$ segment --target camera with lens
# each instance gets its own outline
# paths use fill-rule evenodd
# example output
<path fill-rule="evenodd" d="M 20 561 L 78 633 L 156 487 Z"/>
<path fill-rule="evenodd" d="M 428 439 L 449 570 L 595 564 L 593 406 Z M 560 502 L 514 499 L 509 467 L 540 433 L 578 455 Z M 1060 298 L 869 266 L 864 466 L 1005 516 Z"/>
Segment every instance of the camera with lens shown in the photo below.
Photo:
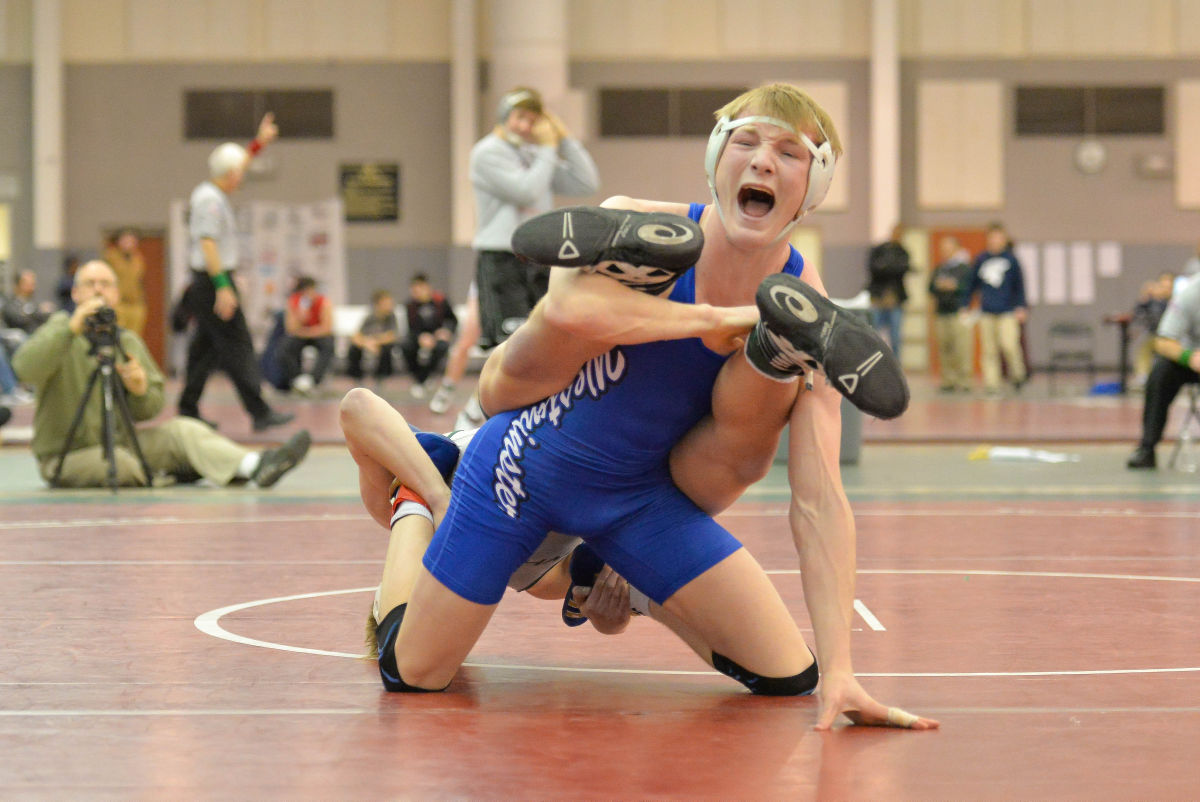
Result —
<path fill-rule="evenodd" d="M 103 350 L 109 353 L 118 346 L 118 335 L 119 331 L 116 321 L 116 313 L 113 308 L 106 306 L 101 306 L 95 312 L 84 319 L 83 334 L 90 344 L 92 354 Z"/>

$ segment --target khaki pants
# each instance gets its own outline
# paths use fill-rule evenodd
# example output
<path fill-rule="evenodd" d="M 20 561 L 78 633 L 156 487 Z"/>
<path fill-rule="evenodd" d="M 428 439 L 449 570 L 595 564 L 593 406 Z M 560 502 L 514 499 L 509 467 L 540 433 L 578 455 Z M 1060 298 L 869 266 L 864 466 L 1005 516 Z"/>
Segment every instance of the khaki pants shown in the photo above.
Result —
<path fill-rule="evenodd" d="M 972 369 L 972 351 L 971 330 L 958 313 L 935 315 L 935 336 L 940 366 L 942 386 L 964 389 L 969 388 Z"/>
<path fill-rule="evenodd" d="M 1020 343 L 1020 325 L 1014 313 L 993 314 L 983 313 L 980 319 L 981 363 L 985 388 L 989 390 L 999 390 L 1001 381 L 1000 356 L 1002 352 L 1009 368 L 1009 380 L 1014 383 L 1023 382 L 1027 375 Z"/>
<path fill-rule="evenodd" d="M 198 475 L 217 485 L 227 485 L 233 478 L 240 463 L 248 451 L 214 431 L 204 423 L 191 418 L 182 417 L 170 420 L 160 425 L 138 429 L 138 442 L 153 473 L 193 479 Z M 59 482 L 61 487 L 79 488 L 108 486 L 108 464 L 101 444 L 75 450 L 67 453 Z M 114 451 L 117 479 L 119 486 L 145 486 L 149 484 L 135 452 L 130 448 L 119 446 Z M 43 478 L 48 484 L 53 478 L 59 460 L 56 455 L 42 460 L 38 468 Z"/>

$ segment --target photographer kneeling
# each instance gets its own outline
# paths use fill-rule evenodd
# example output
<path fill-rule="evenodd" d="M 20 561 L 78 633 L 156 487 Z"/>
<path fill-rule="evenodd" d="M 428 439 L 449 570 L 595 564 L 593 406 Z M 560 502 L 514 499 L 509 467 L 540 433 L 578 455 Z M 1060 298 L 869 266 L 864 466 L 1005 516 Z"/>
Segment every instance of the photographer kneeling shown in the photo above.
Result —
<path fill-rule="evenodd" d="M 104 311 L 116 308 L 119 298 L 115 273 L 104 261 L 88 261 L 75 274 L 72 297 L 76 304 L 74 313 L 56 312 L 17 350 L 12 363 L 19 378 L 37 390 L 32 447 L 42 478 L 51 484 L 59 467 L 59 456 L 68 443 L 70 428 L 101 358 L 111 359 L 134 421 L 144 421 L 157 416 L 164 404 L 164 379 L 142 340 L 131 331 L 116 328 Z M 240 480 L 269 488 L 304 458 L 310 443 L 308 431 L 300 431 L 279 448 L 254 453 L 225 438 L 194 418 L 178 418 L 137 430 L 137 440 L 152 472 L 186 482 L 201 477 L 219 486 Z M 102 387 L 96 386 L 90 394 L 62 465 L 58 487 L 104 487 L 108 482 L 109 463 L 103 445 Z M 147 486 L 155 477 L 147 477 L 118 413 L 113 409 L 114 461 L 119 486 Z"/>

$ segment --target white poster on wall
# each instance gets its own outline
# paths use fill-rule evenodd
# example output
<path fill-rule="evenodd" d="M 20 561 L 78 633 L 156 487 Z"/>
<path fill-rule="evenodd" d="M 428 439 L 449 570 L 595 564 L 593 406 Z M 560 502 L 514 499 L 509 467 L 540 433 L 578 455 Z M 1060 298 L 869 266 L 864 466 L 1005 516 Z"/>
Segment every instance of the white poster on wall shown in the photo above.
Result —
<path fill-rule="evenodd" d="M 1096 274 L 1102 278 L 1116 278 L 1122 273 L 1122 253 L 1120 244 L 1112 241 L 1105 241 L 1097 244 L 1096 253 Z"/>
<path fill-rule="evenodd" d="M 324 202 L 310 204 L 303 209 L 304 242 L 301 252 L 304 256 L 304 272 L 316 279 L 320 291 L 335 305 L 344 305 L 347 300 L 344 240 L 343 212 L 340 198 Z"/>
<path fill-rule="evenodd" d="M 1040 256 L 1037 245 L 1032 243 L 1020 243 L 1014 246 L 1014 255 L 1021 266 L 1025 285 L 1026 301 L 1028 305 L 1035 305 L 1039 302 L 1041 284 L 1040 279 L 1041 271 Z"/>
<path fill-rule="evenodd" d="M 1042 253 L 1042 273 L 1043 281 L 1042 304 L 1067 304 L 1068 298 L 1067 251 L 1064 243 L 1044 243 Z"/>
<path fill-rule="evenodd" d="M 340 198 L 304 204 L 288 204 L 270 201 L 255 201 L 234 206 L 241 241 L 240 252 L 245 255 L 237 273 L 237 281 L 248 325 L 260 346 L 269 331 L 274 312 L 283 308 L 296 276 L 311 275 L 317 280 L 320 291 L 335 305 L 344 304 L 346 295 L 346 271 L 344 225 Z M 186 221 L 187 201 L 178 200 L 171 203 L 169 213 L 171 298 L 177 300 L 191 279 L 187 258 L 188 237 Z"/>
<path fill-rule="evenodd" d="M 286 233 L 283 219 L 289 209 L 285 204 L 270 202 L 254 202 L 248 207 L 252 234 L 248 252 L 252 255 L 238 271 L 239 288 L 242 293 L 244 311 L 249 326 L 254 333 L 269 332 L 272 324 L 271 315 L 282 308 L 289 288 L 283 262 L 287 250 Z"/>
<path fill-rule="evenodd" d="M 1069 253 L 1070 261 L 1070 299 L 1073 304 L 1082 305 L 1089 305 L 1095 302 L 1095 291 L 1093 246 L 1091 242 L 1071 242 Z"/>

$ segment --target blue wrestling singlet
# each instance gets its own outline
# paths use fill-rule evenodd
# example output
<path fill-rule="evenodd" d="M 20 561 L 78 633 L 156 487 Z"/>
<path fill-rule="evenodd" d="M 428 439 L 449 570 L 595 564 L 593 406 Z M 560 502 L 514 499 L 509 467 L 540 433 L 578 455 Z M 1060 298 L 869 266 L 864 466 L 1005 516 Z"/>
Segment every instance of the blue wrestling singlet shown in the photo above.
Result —
<path fill-rule="evenodd" d="M 660 604 L 682 586 L 740 548 L 741 544 L 676 488 L 669 474 L 668 459 L 672 446 L 711 411 L 712 387 L 725 359 L 694 338 L 617 347 L 587 363 L 568 388 L 536 404 L 490 418 L 465 450 L 453 483 L 450 507 L 424 557 L 424 565 L 437 579 L 463 598 L 483 605 L 499 602 L 509 577 L 551 530 L 583 537 L 602 558 L 633 585 Z M 695 303 L 695 268 L 680 277 L 668 298 L 679 303 Z M 803 259 L 793 247 L 783 271 L 799 276 Z M 688 216 L 698 222 L 705 205 L 691 204 Z"/>

